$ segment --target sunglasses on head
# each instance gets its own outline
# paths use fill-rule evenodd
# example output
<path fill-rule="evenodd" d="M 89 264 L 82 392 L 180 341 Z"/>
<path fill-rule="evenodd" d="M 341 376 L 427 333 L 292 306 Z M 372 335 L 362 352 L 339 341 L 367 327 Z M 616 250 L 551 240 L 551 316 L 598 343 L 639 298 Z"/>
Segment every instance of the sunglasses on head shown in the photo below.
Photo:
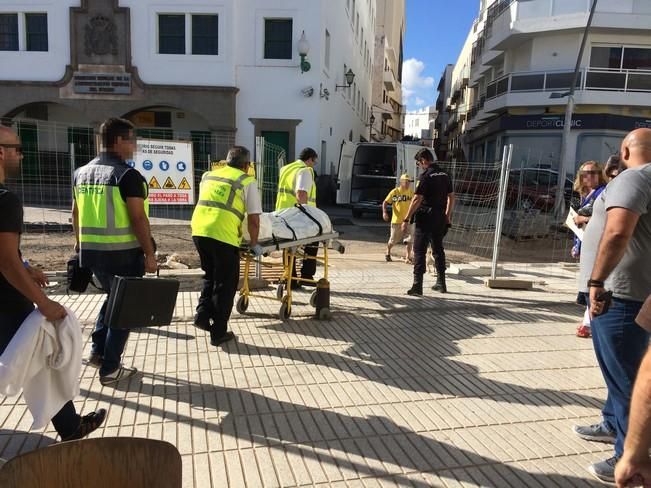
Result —
<path fill-rule="evenodd" d="M 15 149 L 17 153 L 22 154 L 23 150 L 22 149 L 22 145 L 20 144 L 0 144 L 1 147 L 8 148 L 13 148 Z"/>

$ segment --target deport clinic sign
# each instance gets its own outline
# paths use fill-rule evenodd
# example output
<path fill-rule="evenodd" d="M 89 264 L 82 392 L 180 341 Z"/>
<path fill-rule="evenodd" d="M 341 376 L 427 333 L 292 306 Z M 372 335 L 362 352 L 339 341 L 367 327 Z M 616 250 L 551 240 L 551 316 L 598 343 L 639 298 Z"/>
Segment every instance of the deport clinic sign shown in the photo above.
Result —
<path fill-rule="evenodd" d="M 181 141 L 146 139 L 138 139 L 136 153 L 133 160 L 128 163 L 140 172 L 147 181 L 149 188 L 149 203 L 155 205 L 194 205 L 194 176 L 192 143 L 188 141 Z"/>

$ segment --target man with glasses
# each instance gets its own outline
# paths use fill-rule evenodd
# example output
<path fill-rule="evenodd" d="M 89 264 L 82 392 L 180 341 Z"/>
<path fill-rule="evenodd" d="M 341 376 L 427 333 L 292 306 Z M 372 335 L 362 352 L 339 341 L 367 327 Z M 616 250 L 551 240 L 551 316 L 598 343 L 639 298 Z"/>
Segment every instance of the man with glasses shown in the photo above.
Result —
<path fill-rule="evenodd" d="M 414 277 L 413 286 L 407 293 L 411 295 L 422 296 L 423 278 L 426 271 L 426 256 L 428 245 L 432 247 L 437 273 L 437 281 L 432 289 L 441 293 L 447 293 L 445 274 L 445 253 L 442 240 L 451 224 L 451 215 L 454 202 L 454 196 L 452 183 L 448 175 L 435 164 L 432 153 L 427 149 L 423 148 L 415 155 L 416 163 L 423 172 L 419 178 L 419 182 L 407 214 L 402 223 L 402 229 L 405 233 L 413 219 L 415 226 L 413 249 L 414 259 Z"/>
<path fill-rule="evenodd" d="M 98 157 L 76 171 L 74 177 L 73 225 L 75 230 L 76 244 L 75 248 L 80 254 L 80 265 L 91 269 L 105 291 L 110 294 L 114 276 L 142 277 L 145 272 L 157 272 L 154 244 L 151 235 L 148 214 L 148 185 L 142 175 L 125 162 L 133 158 L 136 148 L 134 127 L 127 119 L 111 118 L 104 122 L 100 129 L 102 149 Z M 100 381 L 102 385 L 110 385 L 131 377 L 138 371 L 134 368 L 124 367 L 120 362 L 129 334 L 128 330 L 108 328 L 104 322 L 108 300 L 108 296 L 99 313 L 92 337 L 92 348 L 87 364 L 99 368 Z"/>
<path fill-rule="evenodd" d="M 0 126 L 0 216 L 0 293 L 0 356 L 35 306 L 48 321 L 55 323 L 66 316 L 66 309 L 58 303 L 51 300 L 41 290 L 48 283 L 45 274 L 22 263 L 19 247 L 23 223 L 23 207 L 17 195 L 4 186 L 7 176 L 17 176 L 20 172 L 22 153 L 20 141 L 16 133 L 7 127 Z M 79 416 L 72 401 L 68 401 L 51 420 L 62 441 L 79 439 L 89 434 L 103 423 L 106 413 L 102 408 L 83 417 Z"/>

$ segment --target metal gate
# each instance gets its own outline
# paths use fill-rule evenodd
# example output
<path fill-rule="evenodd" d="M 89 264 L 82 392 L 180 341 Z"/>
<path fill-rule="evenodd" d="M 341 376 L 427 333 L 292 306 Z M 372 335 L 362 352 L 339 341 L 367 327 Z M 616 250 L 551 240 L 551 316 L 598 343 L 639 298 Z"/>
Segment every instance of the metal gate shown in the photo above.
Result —
<path fill-rule="evenodd" d="M 278 181 L 280 170 L 286 163 L 287 156 L 284 148 L 275 145 L 268 142 L 262 137 L 256 137 L 256 148 L 255 152 L 256 168 L 256 176 L 261 197 L 264 212 L 271 212 L 275 210 L 276 195 L 278 188 Z"/>

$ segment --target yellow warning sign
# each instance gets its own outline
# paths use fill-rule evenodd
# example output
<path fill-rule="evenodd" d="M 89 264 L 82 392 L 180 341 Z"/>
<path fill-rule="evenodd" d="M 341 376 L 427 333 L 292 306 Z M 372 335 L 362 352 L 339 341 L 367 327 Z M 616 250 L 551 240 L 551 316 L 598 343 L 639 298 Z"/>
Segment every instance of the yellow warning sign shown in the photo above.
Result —
<path fill-rule="evenodd" d="M 165 182 L 163 186 L 164 189 L 176 189 L 176 187 L 171 177 L 168 177 Z"/>
<path fill-rule="evenodd" d="M 158 181 L 154 175 L 149 182 L 149 188 L 152 189 L 161 189 L 161 187 Z"/>
<path fill-rule="evenodd" d="M 185 177 L 183 177 L 183 178 L 179 184 L 178 187 L 179 190 L 191 190 L 191 187 L 189 183 Z"/>

